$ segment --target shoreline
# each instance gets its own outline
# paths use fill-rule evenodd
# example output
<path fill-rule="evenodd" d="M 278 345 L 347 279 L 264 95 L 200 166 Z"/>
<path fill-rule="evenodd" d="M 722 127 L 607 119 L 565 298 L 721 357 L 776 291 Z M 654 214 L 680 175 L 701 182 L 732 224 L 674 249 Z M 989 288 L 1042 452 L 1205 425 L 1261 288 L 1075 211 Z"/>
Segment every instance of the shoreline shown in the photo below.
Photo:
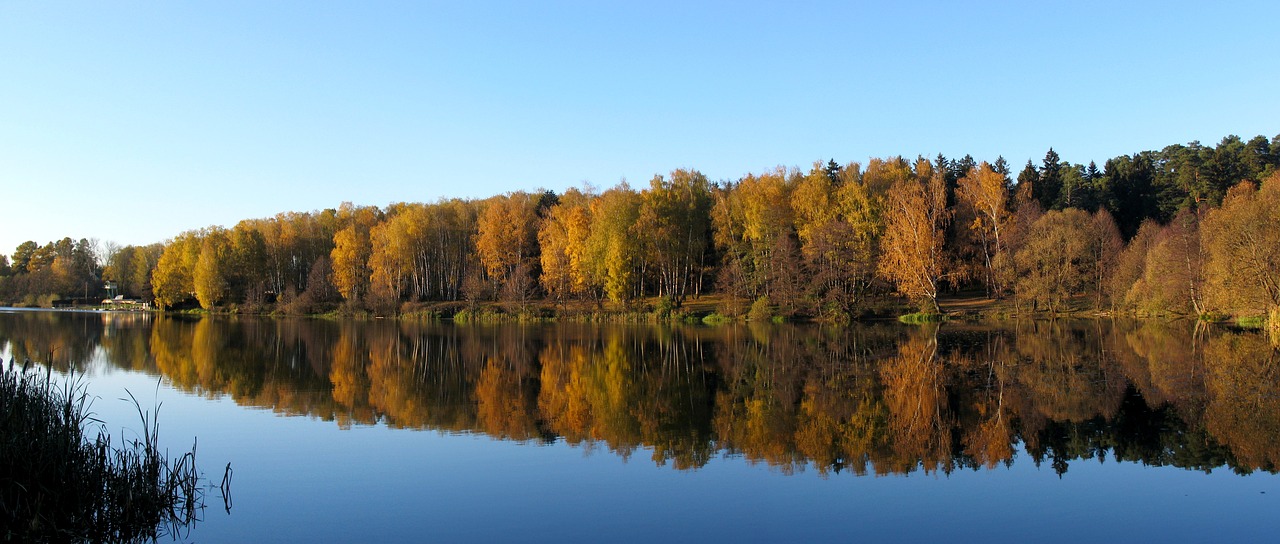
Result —
<path fill-rule="evenodd" d="M 182 316 L 241 316 L 351 320 L 445 321 L 462 324 L 545 323 L 650 323 L 719 325 L 738 324 L 802 324 L 838 326 L 860 323 L 898 322 L 911 325 L 942 322 L 993 323 L 1022 320 L 1106 320 L 1125 319 L 1173 321 L 1192 320 L 1212 324 L 1234 325 L 1249 329 L 1267 329 L 1269 322 L 1266 312 L 1241 316 L 1220 314 L 1203 316 L 1118 310 L 1083 309 L 1059 312 L 1018 310 L 1013 301 L 967 296 L 957 296 L 938 299 L 943 312 L 936 314 L 922 313 L 905 304 L 880 306 L 877 311 L 837 320 L 793 315 L 770 315 L 766 318 L 749 319 L 746 314 L 727 316 L 717 312 L 721 299 L 694 301 L 665 313 L 658 312 L 650 301 L 638 301 L 629 308 L 610 308 L 589 302 L 529 304 L 519 309 L 510 304 L 488 302 L 471 306 L 458 302 L 420 303 L 420 307 L 408 311 L 381 313 L 365 309 L 351 310 L 336 306 L 331 311 L 311 313 L 289 313 L 278 311 L 241 311 L 237 308 L 164 310 L 85 307 L 41 308 L 0 305 L 0 312 L 60 312 Z"/>

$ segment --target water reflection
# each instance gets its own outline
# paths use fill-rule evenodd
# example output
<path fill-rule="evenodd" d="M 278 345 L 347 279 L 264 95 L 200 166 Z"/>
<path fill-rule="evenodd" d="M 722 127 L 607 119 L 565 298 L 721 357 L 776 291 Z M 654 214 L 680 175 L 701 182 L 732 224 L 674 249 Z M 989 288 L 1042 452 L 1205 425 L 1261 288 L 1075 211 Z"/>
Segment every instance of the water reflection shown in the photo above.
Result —
<path fill-rule="evenodd" d="M 145 314 L 0 313 L 0 341 L 14 357 L 53 361 L 56 367 L 98 365 L 162 375 L 179 389 L 206 396 L 228 395 L 240 404 L 333 421 L 339 426 L 382 424 L 392 427 L 478 433 L 519 441 L 563 441 L 606 449 L 624 457 L 647 450 L 655 463 L 685 469 L 701 467 L 722 453 L 790 471 L 808 468 L 824 473 L 895 474 L 989 468 L 1013 462 L 1020 442 L 1033 461 L 1065 474 L 1074 461 L 1111 459 L 1202 470 L 1275 471 L 1280 449 L 1280 355 L 1267 336 L 1176 322 L 1034 321 L 1002 327 L 865 325 L 836 329 L 809 327 L 686 327 L 578 325 L 471 327 L 387 321 L 362 322 L 291 319 L 153 317 Z"/>

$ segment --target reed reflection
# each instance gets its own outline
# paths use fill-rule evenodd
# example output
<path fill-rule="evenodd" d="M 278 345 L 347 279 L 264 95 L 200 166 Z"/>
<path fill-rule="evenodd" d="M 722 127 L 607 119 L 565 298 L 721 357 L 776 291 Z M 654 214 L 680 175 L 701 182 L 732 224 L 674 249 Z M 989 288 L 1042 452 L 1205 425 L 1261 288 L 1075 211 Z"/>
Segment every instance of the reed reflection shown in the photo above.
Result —
<path fill-rule="evenodd" d="M 1074 460 L 1105 458 L 1202 470 L 1275 471 L 1280 449 L 1280 354 L 1266 335 L 1172 322 L 1036 321 L 1002 327 L 862 325 L 844 328 L 789 327 L 686 327 L 566 325 L 470 327 L 402 322 L 146 317 L 117 320 L 113 314 L 0 313 L 0 341 L 15 358 L 51 359 L 62 368 L 95 364 L 162 375 L 175 387 L 203 396 L 228 395 L 240 404 L 333 421 L 340 427 L 380 424 L 398 428 L 486 434 L 501 439 L 566 443 L 608 450 L 626 458 L 645 450 L 654 462 L 682 469 L 700 468 L 719 455 L 737 456 L 787 472 L 809 469 L 822 473 L 893 474 L 990 468 L 1014 462 L 1021 445 L 1029 460 L 1065 474 Z"/>

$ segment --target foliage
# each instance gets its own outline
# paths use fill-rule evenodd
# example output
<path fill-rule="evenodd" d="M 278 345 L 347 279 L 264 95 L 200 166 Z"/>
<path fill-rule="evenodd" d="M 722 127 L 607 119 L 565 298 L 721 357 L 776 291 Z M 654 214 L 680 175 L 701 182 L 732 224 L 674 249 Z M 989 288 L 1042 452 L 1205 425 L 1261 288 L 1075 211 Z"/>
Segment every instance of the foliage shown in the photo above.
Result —
<path fill-rule="evenodd" d="M 710 325 L 721 325 L 733 322 L 733 318 L 719 313 L 714 312 L 703 317 L 701 321 L 705 324 Z"/>
<path fill-rule="evenodd" d="M 1088 292 L 1090 286 L 1102 286 L 1101 278 L 1107 262 L 1112 262 L 1119 248 L 1107 242 L 1115 238 L 1104 232 L 1110 224 L 1105 220 L 1097 220 L 1098 214 L 1092 215 L 1077 209 L 1069 208 L 1061 211 L 1053 210 L 1043 215 L 1032 224 L 1025 242 L 1015 255 L 1015 263 L 1019 279 L 1015 285 L 1015 294 L 1020 303 L 1030 303 L 1034 309 L 1043 309 L 1053 312 L 1065 311 L 1067 302 L 1074 296 Z"/>
<path fill-rule="evenodd" d="M 485 199 L 391 204 L 383 208 L 345 203 L 335 209 L 285 214 L 181 233 L 163 244 L 119 247 L 86 239 L 23 243 L 0 262 L 0 303 L 35 305 L 87 304 L 106 294 L 154 301 L 160 308 L 303 313 L 332 311 L 340 302 L 347 313 L 396 314 L 404 303 L 451 302 L 518 304 L 523 314 L 544 300 L 561 312 L 602 311 L 606 300 L 628 312 L 634 300 L 665 296 L 678 308 L 709 293 L 720 296 L 720 313 L 739 316 L 758 297 L 768 297 L 780 315 L 836 321 L 898 303 L 893 290 L 932 312 L 946 293 L 981 290 L 997 300 L 1013 293 L 1018 303 L 1045 310 L 1073 306 L 1157 314 L 1262 313 L 1280 298 L 1276 233 L 1280 142 L 1260 136 L 1246 141 L 1230 135 L 1214 147 L 1192 142 L 1086 164 L 1070 163 L 1051 148 L 1038 164 L 1029 160 L 1013 184 L 1006 160 L 872 158 L 865 164 L 815 161 L 807 171 L 782 166 L 715 183 L 697 170 L 679 169 L 654 177 L 638 191 L 624 182 L 600 195 L 588 187 L 558 195 L 549 191 L 514 192 Z"/>
<path fill-rule="evenodd" d="M 898 316 L 898 321 L 907 324 L 917 324 L 938 323 L 946 320 L 945 314 L 917 312 L 917 313 L 906 314 Z"/>
<path fill-rule="evenodd" d="M 632 227 L 640 245 L 640 251 L 653 273 L 658 295 L 668 298 L 677 306 L 681 305 L 690 292 L 700 293 L 705 257 L 710 241 L 710 211 L 712 202 L 707 178 L 698 171 L 675 170 L 668 179 L 656 175 L 651 181 L 649 190 L 643 192 L 636 222 Z"/>
<path fill-rule="evenodd" d="M 1280 173 L 1269 176 L 1260 186 L 1244 182 L 1229 190 L 1220 208 L 1209 211 L 1204 222 L 1204 244 L 1208 257 L 1205 267 L 1210 302 L 1216 308 L 1235 312 L 1258 313 L 1280 306 Z"/>
<path fill-rule="evenodd" d="M 1004 283 L 1010 275 L 1005 269 L 1012 264 L 1007 254 L 1007 246 L 1001 235 L 1007 231 L 1011 216 L 1008 209 L 1009 189 L 1006 177 L 984 162 L 967 172 L 965 176 L 958 180 L 958 194 L 961 204 L 971 210 L 968 216 L 973 218 L 967 227 L 977 235 L 981 248 L 985 287 L 990 294 L 1001 295 L 1010 288 Z"/>
<path fill-rule="evenodd" d="M 939 310 L 937 300 L 947 263 L 943 245 L 945 231 L 951 215 L 946 206 L 946 190 L 942 173 L 934 169 L 929 162 L 922 159 L 917 162 L 914 178 L 900 177 L 890 186 L 886 198 L 886 224 L 878 270 L 881 275 L 895 284 L 899 292 L 908 298 L 926 305 L 935 313 Z"/>
<path fill-rule="evenodd" d="M 604 292 L 611 301 L 625 304 L 638 295 L 638 279 L 641 256 L 639 244 L 633 229 L 639 216 L 641 201 L 639 195 L 624 183 L 607 191 L 590 203 L 592 231 L 586 240 L 585 253 L 585 265 L 590 284 Z"/>
<path fill-rule="evenodd" d="M 754 322 L 762 322 L 769 321 L 773 316 L 773 306 L 767 297 L 762 296 L 756 299 L 751 306 L 746 316 L 747 321 Z"/>

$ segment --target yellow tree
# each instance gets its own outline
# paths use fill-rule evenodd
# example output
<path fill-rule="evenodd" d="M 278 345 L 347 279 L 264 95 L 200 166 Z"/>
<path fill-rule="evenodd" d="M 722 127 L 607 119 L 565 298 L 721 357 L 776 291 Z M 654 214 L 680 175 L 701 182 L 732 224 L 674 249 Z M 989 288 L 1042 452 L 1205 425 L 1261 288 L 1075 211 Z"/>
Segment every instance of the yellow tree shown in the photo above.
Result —
<path fill-rule="evenodd" d="M 195 291 L 193 273 L 199 257 L 203 234 L 199 231 L 189 231 L 181 234 L 166 244 L 157 262 L 152 283 L 154 298 L 157 305 L 162 308 L 172 306 L 193 296 Z"/>
<path fill-rule="evenodd" d="M 1109 294 L 1110 278 L 1119 272 L 1120 256 L 1124 249 L 1124 241 L 1118 227 L 1111 214 L 1105 209 L 1099 209 L 1093 215 L 1091 247 L 1091 254 L 1093 258 L 1093 284 L 1096 300 L 1096 307 L 1101 310 L 1104 306 L 1104 299 Z"/>
<path fill-rule="evenodd" d="M 1204 310 L 1203 295 L 1204 273 L 1204 252 L 1202 248 L 1199 221 L 1195 212 L 1184 209 L 1168 224 L 1147 232 L 1151 239 L 1143 239 L 1144 231 L 1140 230 L 1131 245 L 1140 248 L 1144 245 L 1149 245 L 1144 256 L 1139 280 L 1133 284 L 1128 293 L 1128 298 L 1140 310 L 1153 313 L 1201 314 Z M 1130 273 L 1118 267 L 1117 272 Z"/>
<path fill-rule="evenodd" d="M 607 191 L 591 202 L 591 231 L 586 241 L 585 254 L 585 263 L 593 285 L 603 290 L 610 300 L 617 302 L 627 302 L 636 295 L 637 277 L 637 263 L 639 259 L 639 246 L 632 229 L 639 215 L 640 197 L 625 182 Z"/>
<path fill-rule="evenodd" d="M 204 309 L 212 309 L 223 300 L 227 293 L 230 262 L 230 242 L 226 231 L 218 227 L 213 227 L 207 231 L 200 244 L 199 256 L 193 271 L 192 280 L 196 298 Z"/>
<path fill-rule="evenodd" d="M 997 267 L 1004 267 L 1012 264 L 1005 254 L 1006 250 L 1001 235 L 1011 217 L 1008 210 L 1009 189 L 1004 175 L 995 171 L 987 162 L 983 162 L 958 180 L 957 192 L 961 203 L 972 210 L 973 221 L 968 226 L 980 243 L 983 254 L 987 288 L 990 293 L 999 296 L 1007 287 L 998 280 L 1008 275 L 997 272 Z"/>
<path fill-rule="evenodd" d="M 1229 190 L 1220 208 L 1209 212 L 1203 224 L 1203 244 L 1207 253 L 1206 276 L 1212 302 L 1215 307 L 1239 313 L 1251 313 L 1280 308 L 1280 173 L 1267 177 L 1259 187 L 1247 182 L 1239 184 Z"/>
<path fill-rule="evenodd" d="M 385 303 L 398 303 L 404 296 L 406 289 L 411 289 L 415 298 L 423 291 L 422 278 L 426 273 L 425 267 L 429 266 L 427 236 L 433 225 L 425 205 L 419 204 L 408 204 L 400 203 L 388 207 L 388 218 L 370 230 L 371 251 L 369 264 L 371 277 L 370 292 Z"/>
<path fill-rule="evenodd" d="M 372 250 L 369 230 L 378 222 L 381 212 L 375 207 L 357 207 L 345 202 L 338 211 L 338 221 L 344 226 L 333 235 L 334 246 L 330 255 L 332 262 L 332 282 L 343 298 L 349 302 L 357 302 L 367 293 L 370 276 L 368 263 Z"/>
<path fill-rule="evenodd" d="M 751 174 L 733 183 L 716 189 L 711 195 L 713 203 L 710 211 L 714 242 L 723 255 L 718 283 L 721 290 L 731 293 L 733 300 L 748 296 L 765 296 L 778 303 L 780 299 L 794 298 L 800 276 L 800 264 L 795 235 L 794 215 L 791 206 L 791 192 L 800 174 L 779 167 L 759 175 Z"/>
<path fill-rule="evenodd" d="M 490 279 L 497 285 L 511 287 L 521 285 L 529 280 L 527 274 L 536 260 L 538 247 L 537 241 L 538 221 L 537 212 L 539 201 L 538 196 L 523 192 L 516 192 L 505 195 L 494 197 L 486 201 L 478 218 L 475 246 L 479 259 Z M 519 298 L 523 299 L 523 293 L 515 293 Z"/>
<path fill-rule="evenodd" d="M 880 199 L 872 195 L 861 179 L 861 166 L 854 162 L 839 168 L 832 163 L 825 164 L 819 162 L 796 185 L 791 194 L 791 207 L 794 213 L 796 230 L 809 277 L 809 292 L 822 306 L 823 313 L 833 311 L 847 314 L 870 285 L 875 273 L 875 253 L 881 230 Z"/>
<path fill-rule="evenodd" d="M 1100 218 L 1074 208 L 1047 212 L 1031 225 L 1026 241 L 1014 257 L 1019 278 L 1015 285 L 1015 294 L 1020 301 L 1033 303 L 1035 308 L 1042 308 L 1055 312 L 1062 310 L 1069 299 L 1086 293 L 1089 287 L 1100 289 L 1102 284 L 1100 268 L 1108 268 L 1116 259 L 1118 234 L 1109 218 Z M 1100 233 L 1099 228 L 1107 229 Z"/>
<path fill-rule="evenodd" d="M 1137 233 L 1120 253 L 1113 269 L 1107 280 L 1108 293 L 1113 305 L 1125 309 L 1136 309 L 1140 301 L 1140 294 L 1145 288 L 1143 279 L 1148 256 L 1159 240 L 1162 227 L 1153 219 L 1147 219 L 1142 222 Z"/>
<path fill-rule="evenodd" d="M 560 199 L 560 203 L 549 210 L 538 231 L 542 272 L 541 281 L 544 289 L 551 297 L 562 300 L 572 296 L 580 296 L 588 293 L 589 282 L 585 264 L 586 243 L 590 233 L 590 203 L 594 196 L 590 193 L 570 188 Z"/>
<path fill-rule="evenodd" d="M 148 246 L 126 246 L 113 253 L 108 260 L 108 264 L 104 269 L 103 278 L 117 283 L 119 287 L 119 294 L 129 297 L 152 297 L 151 278 L 164 246 L 157 244 Z"/>
<path fill-rule="evenodd" d="M 659 294 L 669 298 L 677 305 L 682 303 L 691 285 L 697 290 L 702 272 L 703 258 L 709 243 L 711 197 L 707 178 L 698 171 L 675 170 L 667 180 L 658 175 L 652 179 L 650 189 L 641 194 L 641 204 L 637 221 L 632 228 L 641 245 L 641 251 L 653 265 L 651 269 L 657 277 Z"/>
<path fill-rule="evenodd" d="M 878 269 L 883 277 L 894 283 L 900 293 L 921 305 L 926 311 L 941 312 L 938 304 L 939 284 L 945 273 L 944 239 L 949 216 L 946 204 L 945 180 L 941 172 L 935 170 L 929 161 L 922 159 L 917 162 L 915 179 L 898 179 L 887 189 L 885 209 L 885 230 L 881 244 L 881 256 Z"/>
<path fill-rule="evenodd" d="M 241 221 L 229 233 L 229 256 L 232 263 L 232 275 L 228 280 L 230 290 L 229 294 L 237 300 L 249 303 L 263 303 L 269 282 L 267 262 L 267 249 L 264 235 L 253 221 Z"/>

